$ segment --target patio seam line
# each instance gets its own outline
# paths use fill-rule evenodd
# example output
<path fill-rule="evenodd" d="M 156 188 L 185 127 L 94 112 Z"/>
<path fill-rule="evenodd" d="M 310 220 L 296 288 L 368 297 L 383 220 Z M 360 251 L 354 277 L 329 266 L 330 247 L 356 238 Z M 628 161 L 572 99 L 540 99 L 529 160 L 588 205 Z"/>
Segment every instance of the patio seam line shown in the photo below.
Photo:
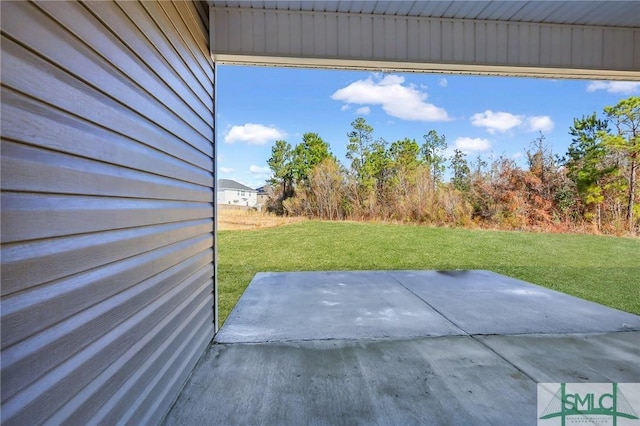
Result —
<path fill-rule="evenodd" d="M 423 298 L 417 294 L 409 288 L 401 281 L 388 271 L 384 271 L 385 274 L 402 286 L 402 287 L 429 307 L 435 312 L 446 320 L 450 323 L 455 327 L 464 333 L 463 335 L 471 335 L 467 331 L 453 321 L 433 306 Z"/>
<path fill-rule="evenodd" d="M 244 341 L 222 342 L 213 341 L 212 344 L 221 345 L 250 344 L 261 344 L 284 343 L 282 344 L 295 343 L 322 342 L 367 342 L 371 343 L 378 342 L 403 341 L 410 341 L 420 339 L 426 339 L 452 337 L 467 337 L 471 335 L 466 334 L 449 334 L 427 335 L 406 336 L 398 337 L 388 337 L 344 338 L 317 338 L 301 339 L 279 340 Z"/>
<path fill-rule="evenodd" d="M 449 334 L 427 335 L 405 336 L 400 337 L 358 338 L 321 338 L 299 339 L 277 340 L 243 341 L 221 342 L 213 340 L 210 345 L 262 344 L 279 343 L 288 343 L 329 342 L 333 341 L 340 342 L 375 342 L 404 341 L 420 339 L 427 339 L 451 337 L 491 337 L 496 336 L 500 337 L 551 336 L 565 337 L 572 336 L 588 336 L 618 333 L 633 333 L 640 332 L 640 329 L 626 329 L 624 330 L 596 331 L 588 331 L 576 332 L 572 331 L 566 332 L 542 332 L 520 333 L 466 333 L 463 329 L 464 334 Z"/>
<path fill-rule="evenodd" d="M 529 379 L 534 383 L 538 383 L 538 381 L 536 380 L 529 374 L 513 362 L 492 348 L 482 341 L 478 339 L 475 335 L 470 335 L 471 338 L 503 360 L 514 368 L 519 372 Z M 547 335 L 553 335 L 552 333 Z"/>
<path fill-rule="evenodd" d="M 475 337 L 475 335 L 469 333 L 464 329 L 433 306 L 423 298 L 419 296 L 393 275 L 386 272 L 385 274 L 390 277 L 397 282 L 408 291 L 423 302 L 432 309 L 448 321 L 457 328 L 459 329 L 472 339 L 510 365 L 534 383 L 538 382 L 526 372 L 520 368 L 518 366 L 489 346 Z M 548 334 L 553 335 L 553 332 Z"/>

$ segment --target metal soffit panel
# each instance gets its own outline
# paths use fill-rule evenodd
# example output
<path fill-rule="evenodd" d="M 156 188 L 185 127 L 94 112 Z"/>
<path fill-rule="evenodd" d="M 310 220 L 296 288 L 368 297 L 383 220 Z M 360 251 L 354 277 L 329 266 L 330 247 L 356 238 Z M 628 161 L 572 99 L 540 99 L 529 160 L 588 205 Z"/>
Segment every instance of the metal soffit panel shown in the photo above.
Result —
<path fill-rule="evenodd" d="M 424 17 L 542 23 L 623 27 L 640 27 L 640 1 L 493 1 L 427 1 L 423 0 L 403 1 L 259 1 L 227 1 L 213 0 L 208 3 L 216 7 L 244 8 L 249 9 L 269 9 L 299 11 L 334 12 Z"/>

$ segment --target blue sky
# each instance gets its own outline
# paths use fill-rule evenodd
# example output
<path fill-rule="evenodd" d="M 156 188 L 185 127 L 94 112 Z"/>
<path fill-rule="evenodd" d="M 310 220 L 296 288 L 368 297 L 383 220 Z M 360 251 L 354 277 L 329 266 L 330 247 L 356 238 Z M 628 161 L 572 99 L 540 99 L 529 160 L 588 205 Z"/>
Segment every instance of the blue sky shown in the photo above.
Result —
<path fill-rule="evenodd" d="M 269 176 L 267 164 L 275 140 L 283 139 L 295 146 L 306 132 L 317 132 L 330 146 L 332 151 L 343 164 L 348 165 L 345 155 L 351 121 L 362 115 L 374 129 L 374 138 L 382 137 L 390 143 L 409 136 L 422 145 L 424 134 L 433 129 L 445 135 L 450 152 L 457 148 L 467 153 L 469 161 L 480 155 L 486 159 L 501 155 L 512 158 L 525 166 L 525 151 L 542 131 L 555 154 L 563 155 L 571 141 L 568 131 L 574 118 L 595 112 L 601 114 L 603 108 L 629 96 L 640 94 L 640 83 L 575 80 L 564 80 L 413 73 L 378 73 L 359 71 L 315 70 L 283 68 L 219 66 L 217 77 L 217 121 L 218 177 L 236 180 L 252 187 L 261 187 Z"/>

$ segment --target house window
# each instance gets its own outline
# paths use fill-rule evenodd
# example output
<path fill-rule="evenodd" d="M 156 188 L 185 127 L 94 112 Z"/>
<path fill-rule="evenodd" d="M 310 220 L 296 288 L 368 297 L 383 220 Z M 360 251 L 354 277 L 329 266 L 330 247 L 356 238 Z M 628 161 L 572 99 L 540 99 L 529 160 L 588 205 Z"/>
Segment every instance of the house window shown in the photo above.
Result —
<path fill-rule="evenodd" d="M 245 191 L 240 191 L 240 196 L 245 196 Z"/>

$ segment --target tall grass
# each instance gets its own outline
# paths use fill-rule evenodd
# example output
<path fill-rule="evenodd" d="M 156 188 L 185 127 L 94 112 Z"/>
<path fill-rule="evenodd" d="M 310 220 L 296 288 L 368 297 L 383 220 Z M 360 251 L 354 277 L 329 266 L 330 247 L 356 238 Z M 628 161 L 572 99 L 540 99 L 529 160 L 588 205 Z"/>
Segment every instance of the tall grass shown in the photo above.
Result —
<path fill-rule="evenodd" d="M 248 208 L 237 207 L 233 206 L 218 205 L 218 230 L 247 230 L 274 227 L 299 222 L 305 219 L 301 217 L 285 217 L 266 212 Z"/>

